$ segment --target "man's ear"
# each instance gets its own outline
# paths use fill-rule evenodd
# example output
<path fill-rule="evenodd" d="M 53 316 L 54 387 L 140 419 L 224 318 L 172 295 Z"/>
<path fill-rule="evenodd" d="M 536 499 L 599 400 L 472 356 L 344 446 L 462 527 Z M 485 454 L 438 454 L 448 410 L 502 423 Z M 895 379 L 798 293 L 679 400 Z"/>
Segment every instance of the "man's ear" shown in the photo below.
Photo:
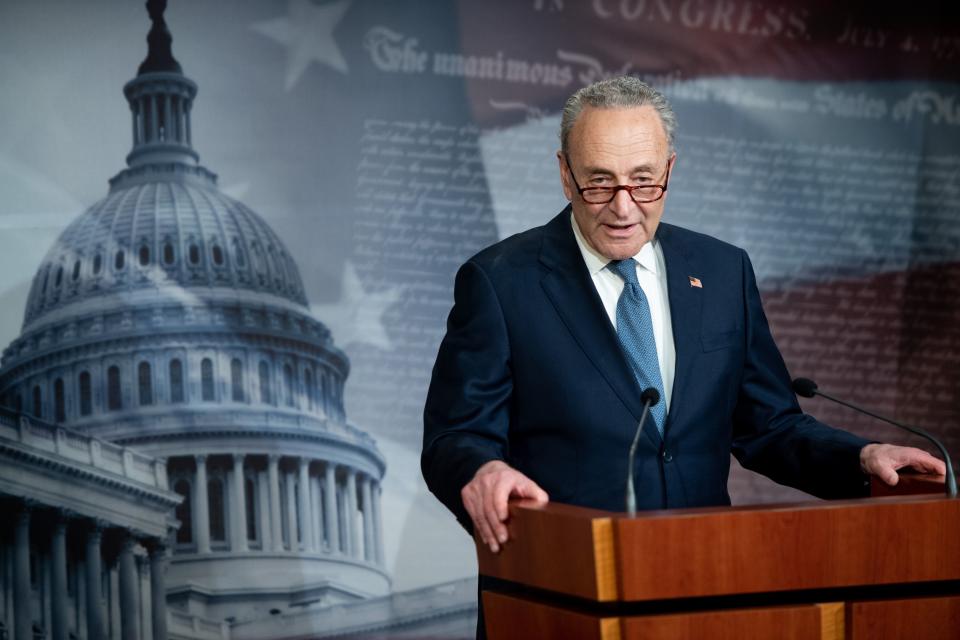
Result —
<path fill-rule="evenodd" d="M 564 194 L 568 201 L 573 202 L 576 191 L 573 187 L 572 181 L 567 164 L 565 161 L 562 150 L 556 153 L 560 173 L 561 183 Z"/>

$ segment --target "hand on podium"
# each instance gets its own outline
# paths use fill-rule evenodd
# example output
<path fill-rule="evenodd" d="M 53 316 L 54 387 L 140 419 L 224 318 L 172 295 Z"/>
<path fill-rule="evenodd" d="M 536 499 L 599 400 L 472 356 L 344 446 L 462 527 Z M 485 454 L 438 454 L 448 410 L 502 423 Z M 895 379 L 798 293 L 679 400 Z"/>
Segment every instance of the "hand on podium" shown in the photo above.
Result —
<path fill-rule="evenodd" d="M 945 462 L 920 449 L 884 444 L 873 443 L 863 447 L 860 453 L 860 459 L 861 467 L 864 472 L 878 477 L 888 485 L 893 486 L 899 482 L 899 476 L 897 470 L 908 467 L 922 473 L 944 476 L 946 472 Z"/>
<path fill-rule="evenodd" d="M 482 465 L 477 471 L 473 478 L 461 491 L 461 497 L 465 508 L 472 519 L 475 531 L 479 534 L 484 544 L 488 545 L 493 553 L 497 553 L 501 545 L 508 540 L 508 532 L 504 523 L 508 516 L 508 502 L 511 497 L 528 498 L 540 503 L 546 503 L 549 499 L 548 494 L 528 477 L 500 460 L 493 460 Z"/>

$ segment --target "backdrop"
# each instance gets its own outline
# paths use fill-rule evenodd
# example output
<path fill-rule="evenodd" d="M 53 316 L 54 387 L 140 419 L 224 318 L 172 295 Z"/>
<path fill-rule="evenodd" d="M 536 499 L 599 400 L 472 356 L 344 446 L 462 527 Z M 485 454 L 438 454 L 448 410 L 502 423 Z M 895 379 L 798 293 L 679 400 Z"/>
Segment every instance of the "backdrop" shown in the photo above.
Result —
<path fill-rule="evenodd" d="M 898 11 L 879 11 L 873 3 L 751 2 L 744 0 L 510 0 L 463 2 L 373 0 L 171 1 L 166 13 L 175 57 L 200 88 L 192 111 L 193 143 L 203 164 L 219 174 L 221 189 L 259 213 L 286 245 L 299 268 L 313 315 L 328 327 L 352 366 L 345 390 L 347 420 L 374 438 L 388 465 L 383 481 L 383 534 L 393 591 L 410 590 L 474 574 L 473 545 L 447 512 L 426 491 L 419 474 L 422 407 L 433 361 L 452 300 L 453 275 L 461 262 L 491 242 L 548 220 L 565 205 L 555 160 L 559 111 L 566 96 L 584 84 L 615 74 L 638 75 L 666 93 L 678 113 L 677 155 L 664 219 L 742 245 L 752 257 L 771 325 L 792 375 L 812 376 L 825 390 L 940 434 L 960 457 L 960 38 L 945 3 L 914 2 Z M 130 112 L 121 90 L 145 55 L 149 19 L 139 1 L 4 1 L 0 15 L 0 346 L 18 337 L 36 268 L 70 221 L 103 196 L 131 147 Z M 736 503 L 808 498 L 736 469 L 730 487 Z M 916 441 L 814 400 L 803 406 L 824 420 L 879 440 Z"/>

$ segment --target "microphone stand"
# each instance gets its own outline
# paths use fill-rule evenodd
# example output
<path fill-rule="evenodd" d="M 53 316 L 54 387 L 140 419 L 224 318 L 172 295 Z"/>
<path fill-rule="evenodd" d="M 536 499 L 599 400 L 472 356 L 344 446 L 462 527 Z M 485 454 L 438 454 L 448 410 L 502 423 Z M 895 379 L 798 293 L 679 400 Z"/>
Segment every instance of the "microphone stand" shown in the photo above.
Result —
<path fill-rule="evenodd" d="M 636 451 L 641 433 L 650 411 L 650 408 L 659 402 L 660 398 L 659 392 L 654 387 L 649 387 L 642 392 L 641 397 L 644 401 L 644 405 L 637 429 L 629 450 L 626 489 L 626 511 L 632 517 L 636 515 L 636 502 L 634 482 L 634 468 Z"/>
<path fill-rule="evenodd" d="M 799 378 L 793 381 L 793 390 L 801 396 L 810 397 L 817 395 L 879 420 L 913 433 L 926 439 L 935 445 L 941 453 L 946 465 L 945 490 L 946 495 L 951 498 L 957 498 L 957 485 L 950 455 L 939 439 L 922 429 L 902 424 L 827 394 L 818 389 L 816 383 L 808 379 Z"/>

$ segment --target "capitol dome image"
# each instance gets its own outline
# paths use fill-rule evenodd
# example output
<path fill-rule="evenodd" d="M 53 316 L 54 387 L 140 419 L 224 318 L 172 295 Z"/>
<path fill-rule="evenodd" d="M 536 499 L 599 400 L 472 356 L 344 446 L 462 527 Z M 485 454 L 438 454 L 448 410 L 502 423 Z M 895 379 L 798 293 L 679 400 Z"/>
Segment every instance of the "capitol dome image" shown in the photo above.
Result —
<path fill-rule="evenodd" d="M 20 335 L 4 350 L 0 370 L 0 399 L 12 426 L 21 415 L 24 425 L 118 452 L 121 459 L 151 470 L 143 478 L 156 480 L 150 537 L 166 556 L 165 593 L 171 622 L 170 637 L 223 637 L 222 625 L 270 618 L 389 594 L 391 581 L 385 567 L 380 495 L 386 465 L 371 436 L 350 423 L 344 409 L 344 386 L 351 365 L 323 323 L 311 315 L 298 267 L 283 241 L 257 213 L 218 190 L 216 175 L 201 164 L 192 144 L 191 108 L 198 86 L 184 75 L 171 50 L 172 39 L 163 20 L 164 2 L 150 2 L 149 54 L 123 90 L 130 107 L 133 143 L 125 168 L 109 180 L 109 194 L 73 220 L 50 249 L 32 281 Z M 136 609 L 141 638 L 149 636 L 147 591 L 130 597 L 107 571 L 102 625 L 126 621 Z M 94 607 L 81 601 L 70 581 L 83 583 L 81 562 L 67 551 L 65 627 L 85 638 Z M 33 627 L 57 626 L 40 607 Z M 147 525 L 127 525 L 142 543 Z M 35 547 L 46 543 L 36 527 L 29 533 Z M 23 500 L 35 514 L 46 509 L 34 499 Z M 134 541 L 133 561 L 148 547 Z M 130 492 L 128 504 L 144 500 Z"/>

